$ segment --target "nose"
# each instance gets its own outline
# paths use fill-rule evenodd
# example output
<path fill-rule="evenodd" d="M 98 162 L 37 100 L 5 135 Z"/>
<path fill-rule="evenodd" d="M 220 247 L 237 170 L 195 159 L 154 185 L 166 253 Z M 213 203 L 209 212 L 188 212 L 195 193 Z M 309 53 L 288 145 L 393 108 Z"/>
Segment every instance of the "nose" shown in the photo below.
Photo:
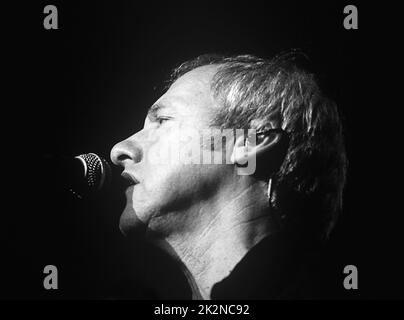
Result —
<path fill-rule="evenodd" d="M 132 162 L 139 163 L 142 159 L 142 150 L 140 146 L 137 142 L 132 139 L 128 138 L 128 139 L 122 141 L 116 144 L 111 150 L 110 157 L 112 162 L 116 165 L 124 167 L 126 162 Z"/>

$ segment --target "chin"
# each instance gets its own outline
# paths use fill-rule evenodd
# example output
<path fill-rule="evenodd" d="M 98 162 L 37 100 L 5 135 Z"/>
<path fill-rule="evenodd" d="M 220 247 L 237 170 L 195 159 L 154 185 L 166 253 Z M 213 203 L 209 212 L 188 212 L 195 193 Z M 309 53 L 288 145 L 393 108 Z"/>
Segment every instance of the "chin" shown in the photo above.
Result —
<path fill-rule="evenodd" d="M 132 206 L 127 205 L 122 213 L 121 218 L 120 216 L 119 227 L 120 231 L 125 235 L 128 235 L 137 232 L 141 233 L 141 231 L 145 229 L 146 225 L 137 215 L 136 212 Z"/>

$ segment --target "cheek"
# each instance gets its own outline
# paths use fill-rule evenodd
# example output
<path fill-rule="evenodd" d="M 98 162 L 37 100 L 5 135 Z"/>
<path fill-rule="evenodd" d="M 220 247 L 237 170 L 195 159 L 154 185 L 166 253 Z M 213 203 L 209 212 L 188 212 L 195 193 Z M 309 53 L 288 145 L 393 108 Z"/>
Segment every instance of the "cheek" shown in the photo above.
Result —
<path fill-rule="evenodd" d="M 138 164 L 139 173 L 142 178 L 137 190 L 134 194 L 134 206 L 139 205 L 150 207 L 162 207 L 168 204 L 173 205 L 176 201 L 181 202 L 191 199 L 195 199 L 202 196 L 206 196 L 209 190 L 214 190 L 220 176 L 220 168 L 224 166 L 196 164 L 185 164 L 181 159 L 184 150 L 189 150 L 184 145 L 190 146 L 188 138 L 184 143 L 184 136 L 189 136 L 182 132 L 182 137 L 180 140 L 178 130 L 167 130 L 166 134 L 161 134 L 159 139 L 148 144 L 143 148 L 144 152 L 142 162 Z M 200 140 L 196 139 L 196 147 L 203 153 L 203 148 L 200 144 Z M 178 154 L 181 149 L 181 156 Z"/>
<path fill-rule="evenodd" d="M 133 194 L 134 206 L 139 205 L 143 205 L 148 207 L 152 205 L 157 206 L 166 202 L 171 198 L 176 198 L 175 194 L 182 191 L 178 190 L 181 186 L 180 182 L 183 169 L 183 165 L 177 161 L 178 162 L 173 162 L 165 153 L 163 146 L 164 142 L 152 146 L 148 149 L 142 162 L 138 164 L 138 168 L 137 169 L 141 178 L 140 184 L 136 186 Z"/>
<path fill-rule="evenodd" d="M 146 144 L 143 145 L 143 157 L 142 161 L 144 165 L 148 168 L 156 168 L 168 166 L 176 161 L 172 160 L 175 153 L 175 149 L 178 144 L 178 139 L 179 133 L 174 130 L 164 130 L 156 139 L 149 139 Z"/>
<path fill-rule="evenodd" d="M 179 154 L 180 154 L 181 147 L 179 138 L 180 132 L 171 128 L 170 130 L 166 130 L 157 140 L 151 142 L 144 147 L 143 159 L 141 164 L 139 164 L 140 174 L 143 178 L 144 183 L 147 189 L 151 188 L 163 180 L 165 180 L 170 176 L 181 170 L 182 165 Z"/>
<path fill-rule="evenodd" d="M 159 167 L 154 170 L 149 172 L 143 184 L 140 184 L 133 194 L 134 198 L 134 205 L 141 205 L 148 208 L 148 210 L 155 209 L 165 211 L 175 209 L 179 206 L 183 206 L 199 196 L 203 187 L 204 182 L 207 177 L 201 175 L 200 166 L 194 165 L 184 165 L 178 164 L 176 165 Z"/>

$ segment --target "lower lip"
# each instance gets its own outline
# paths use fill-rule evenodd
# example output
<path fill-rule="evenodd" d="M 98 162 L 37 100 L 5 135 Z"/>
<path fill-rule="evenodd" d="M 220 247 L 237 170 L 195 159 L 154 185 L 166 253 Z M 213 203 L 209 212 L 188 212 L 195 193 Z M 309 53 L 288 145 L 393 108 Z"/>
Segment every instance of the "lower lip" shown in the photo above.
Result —
<path fill-rule="evenodd" d="M 131 185 L 128 187 L 127 188 L 125 192 L 127 194 L 132 192 L 135 186 L 136 185 Z"/>

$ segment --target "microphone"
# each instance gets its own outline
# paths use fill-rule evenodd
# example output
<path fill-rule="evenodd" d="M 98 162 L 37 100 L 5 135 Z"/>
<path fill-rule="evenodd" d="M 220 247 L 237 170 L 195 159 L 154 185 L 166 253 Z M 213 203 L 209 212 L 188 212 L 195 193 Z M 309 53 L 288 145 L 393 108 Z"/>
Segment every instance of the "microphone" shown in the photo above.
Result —
<path fill-rule="evenodd" d="M 111 168 L 107 160 L 94 153 L 87 153 L 72 157 L 62 157 L 46 155 L 45 158 L 45 162 L 46 172 L 51 181 L 51 185 L 61 186 L 63 189 L 67 190 L 79 199 L 81 199 L 103 191 L 110 185 L 112 178 Z"/>

